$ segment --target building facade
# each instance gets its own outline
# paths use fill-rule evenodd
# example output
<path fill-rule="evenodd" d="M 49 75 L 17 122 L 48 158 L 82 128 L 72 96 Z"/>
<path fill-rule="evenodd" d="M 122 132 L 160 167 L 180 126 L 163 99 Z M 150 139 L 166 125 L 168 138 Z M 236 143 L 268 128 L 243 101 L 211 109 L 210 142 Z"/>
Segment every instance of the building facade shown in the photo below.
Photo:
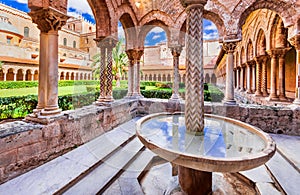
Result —
<path fill-rule="evenodd" d="M 0 60 L 2 63 L 2 67 L 0 71 L 0 81 L 29 81 L 38 80 L 39 71 L 38 69 L 39 59 L 40 31 L 32 21 L 31 17 L 26 13 L 0 3 L 0 44 L 1 48 L 0 55 Z M 71 17 L 59 33 L 59 80 L 92 80 L 92 69 L 90 66 L 92 62 L 92 56 L 98 52 L 95 42 L 93 40 L 95 37 L 95 25 L 89 22 L 85 21 L 82 17 L 76 18 Z"/>

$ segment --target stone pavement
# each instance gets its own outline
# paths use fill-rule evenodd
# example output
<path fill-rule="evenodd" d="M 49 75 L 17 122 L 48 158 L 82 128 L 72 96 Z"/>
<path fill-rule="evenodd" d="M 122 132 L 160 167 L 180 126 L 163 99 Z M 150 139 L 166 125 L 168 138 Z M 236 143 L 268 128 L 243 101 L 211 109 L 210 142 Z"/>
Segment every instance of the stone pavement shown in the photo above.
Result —
<path fill-rule="evenodd" d="M 168 173 L 171 182 L 178 182 L 170 173 L 170 164 L 163 161 L 150 151 L 143 146 L 135 135 L 135 123 L 138 117 L 125 123 L 81 146 L 43 165 L 24 174 L 1 185 L 0 186 L 0 194 L 4 195 L 51 194 L 127 194 L 150 194 L 165 193 L 167 189 L 162 189 L 166 186 L 167 178 L 166 173 Z M 299 194 L 300 188 L 300 175 L 299 171 L 300 159 L 300 136 L 291 136 L 271 134 L 277 144 L 277 151 L 274 157 L 267 163 L 255 169 L 241 172 L 237 174 L 242 181 L 247 181 L 253 187 L 257 194 L 289 194 L 293 195 Z M 157 176 L 158 180 L 154 183 L 149 181 L 153 180 L 153 175 Z M 219 180 L 223 177 L 216 173 L 215 175 Z M 230 194 L 224 189 L 220 194 Z M 152 169 L 158 165 L 160 169 Z"/>

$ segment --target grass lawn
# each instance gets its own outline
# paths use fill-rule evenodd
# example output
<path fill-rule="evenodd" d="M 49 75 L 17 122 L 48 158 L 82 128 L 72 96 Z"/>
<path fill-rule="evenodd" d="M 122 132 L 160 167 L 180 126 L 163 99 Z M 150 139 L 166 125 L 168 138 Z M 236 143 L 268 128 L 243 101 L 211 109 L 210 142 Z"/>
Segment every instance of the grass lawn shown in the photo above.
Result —
<path fill-rule="evenodd" d="M 33 95 L 37 95 L 38 91 L 38 88 L 36 87 L 32 87 L 34 88 L 27 88 L 9 89 L 4 89 L 0 90 L 0 97 L 5 97 L 18 96 Z M 59 87 L 58 90 L 58 94 L 61 95 L 73 94 L 86 92 L 86 86 L 84 85 L 75 85 L 73 86 Z"/>

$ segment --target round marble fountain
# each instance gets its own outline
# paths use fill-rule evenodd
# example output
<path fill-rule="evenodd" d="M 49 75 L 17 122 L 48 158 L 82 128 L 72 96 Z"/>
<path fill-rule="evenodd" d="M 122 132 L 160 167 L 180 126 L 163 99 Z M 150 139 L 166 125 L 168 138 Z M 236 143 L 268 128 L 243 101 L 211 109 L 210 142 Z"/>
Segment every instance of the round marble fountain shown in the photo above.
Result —
<path fill-rule="evenodd" d="M 204 134 L 200 136 L 196 135 L 189 131 L 187 132 L 185 126 L 185 118 L 183 113 L 170 114 L 168 113 L 159 113 L 145 116 L 137 122 L 137 135 L 144 145 L 158 155 L 168 161 L 178 165 L 179 182 L 183 192 L 187 194 L 207 194 L 211 192 L 212 182 L 212 172 L 237 172 L 254 168 L 263 164 L 269 160 L 274 155 L 276 147 L 274 142 L 268 135 L 257 128 L 242 122 L 229 118 L 213 115 L 205 115 L 204 121 L 205 123 Z"/>

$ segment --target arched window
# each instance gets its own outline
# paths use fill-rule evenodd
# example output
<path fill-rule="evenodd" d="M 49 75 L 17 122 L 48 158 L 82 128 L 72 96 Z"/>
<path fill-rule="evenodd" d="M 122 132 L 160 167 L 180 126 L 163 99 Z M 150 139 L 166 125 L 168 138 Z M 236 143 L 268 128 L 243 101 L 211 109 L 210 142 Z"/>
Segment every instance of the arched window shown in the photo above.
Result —
<path fill-rule="evenodd" d="M 67 46 L 67 39 L 65 37 L 63 40 L 63 45 L 66 46 Z"/>
<path fill-rule="evenodd" d="M 73 41 L 73 48 L 76 48 L 76 41 Z"/>
<path fill-rule="evenodd" d="M 24 27 L 24 37 L 29 37 L 29 27 Z"/>

